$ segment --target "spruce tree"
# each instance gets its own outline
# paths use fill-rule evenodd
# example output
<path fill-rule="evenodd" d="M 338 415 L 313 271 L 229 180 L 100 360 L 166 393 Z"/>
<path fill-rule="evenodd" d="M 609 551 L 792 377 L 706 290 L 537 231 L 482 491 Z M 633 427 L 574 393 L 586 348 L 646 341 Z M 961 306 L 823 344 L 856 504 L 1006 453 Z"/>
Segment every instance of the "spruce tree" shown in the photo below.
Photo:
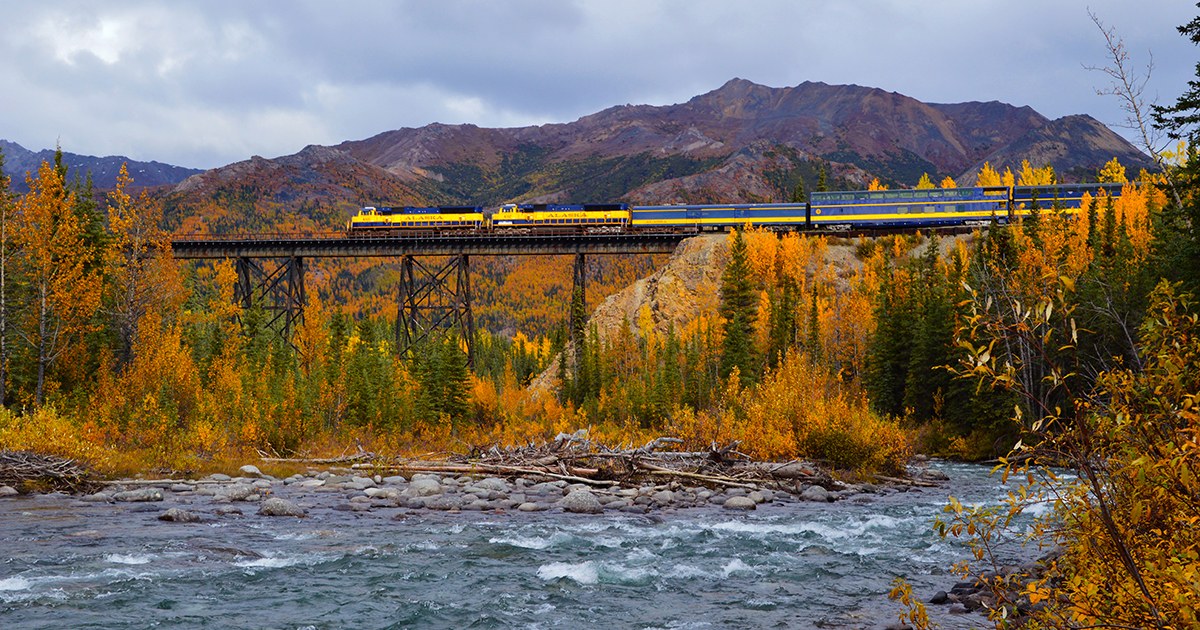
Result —
<path fill-rule="evenodd" d="M 797 182 L 792 191 L 790 201 L 792 203 L 804 203 L 806 200 L 806 194 L 803 177 L 799 176 Z"/>
<path fill-rule="evenodd" d="M 730 260 L 722 275 L 720 302 L 720 313 L 724 319 L 724 336 L 721 355 L 720 374 L 722 378 L 728 378 L 734 368 L 738 368 L 743 386 L 756 381 L 757 369 L 753 336 L 758 301 L 752 280 L 747 254 L 747 247 L 741 230 L 736 230 L 730 253 Z"/>
<path fill-rule="evenodd" d="M 1169 172 L 1168 185 L 1174 203 L 1169 203 L 1164 210 L 1164 232 L 1161 247 L 1163 260 L 1161 267 L 1168 278 L 1180 281 L 1193 291 L 1200 289 L 1200 154 L 1196 153 L 1200 141 L 1200 64 L 1196 64 L 1196 79 L 1189 81 L 1187 91 L 1179 96 L 1172 106 L 1153 106 L 1155 127 L 1167 133 L 1170 138 L 1187 140 L 1187 162 L 1174 172 Z M 1200 16 L 1177 28 L 1178 32 L 1200 46 Z"/>

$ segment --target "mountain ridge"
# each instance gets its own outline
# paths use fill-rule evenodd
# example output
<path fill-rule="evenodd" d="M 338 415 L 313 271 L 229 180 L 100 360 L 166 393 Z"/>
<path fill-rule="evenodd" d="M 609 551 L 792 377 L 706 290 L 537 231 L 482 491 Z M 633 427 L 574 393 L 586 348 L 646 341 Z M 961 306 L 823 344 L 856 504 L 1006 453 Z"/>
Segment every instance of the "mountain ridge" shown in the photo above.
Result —
<path fill-rule="evenodd" d="M 126 164 L 135 185 L 140 188 L 149 188 L 179 184 L 188 177 L 203 172 L 202 170 L 178 166 L 156 161 L 141 161 L 122 156 L 89 156 L 63 151 L 62 162 L 68 167 L 68 177 L 79 176 L 83 181 L 90 172 L 94 186 L 100 190 L 113 188 L 122 164 Z M 28 190 L 25 180 L 26 173 L 35 173 L 42 162 L 54 162 L 55 151 L 48 149 L 32 151 L 14 142 L 0 139 L 0 146 L 5 158 L 5 173 L 11 177 L 13 191 L 22 193 Z"/>
<path fill-rule="evenodd" d="M 335 228 L 361 205 L 498 205 L 511 202 L 721 203 L 787 201 L 799 184 L 812 191 L 823 170 L 830 188 L 864 188 L 874 177 L 893 187 L 913 186 L 924 172 L 937 181 L 947 175 L 968 186 L 985 160 L 998 169 L 1019 169 L 1022 158 L 1038 166 L 1049 164 L 1068 181 L 1087 180 L 1114 156 L 1134 172 L 1152 163 L 1128 142 L 1085 113 L 1050 120 L 1030 107 L 991 101 L 929 103 L 878 88 L 807 81 L 791 87 L 774 88 L 734 77 L 718 88 L 673 105 L 614 105 L 569 122 L 506 128 L 440 123 L 390 130 L 328 146 L 310 145 L 294 154 L 270 158 L 257 156 L 207 171 L 184 169 L 169 172 L 179 180 L 147 170 L 133 173 L 139 186 L 161 186 L 174 227 L 223 207 L 221 221 L 201 221 L 205 230 L 271 229 L 270 221 L 282 218 L 290 227 Z"/>

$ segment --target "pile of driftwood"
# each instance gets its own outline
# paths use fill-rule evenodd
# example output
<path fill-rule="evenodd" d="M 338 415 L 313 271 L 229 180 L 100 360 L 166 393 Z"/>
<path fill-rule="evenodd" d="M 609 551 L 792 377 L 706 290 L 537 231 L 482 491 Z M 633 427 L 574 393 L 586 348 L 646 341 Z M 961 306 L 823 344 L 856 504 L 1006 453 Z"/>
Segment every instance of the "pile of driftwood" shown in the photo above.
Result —
<path fill-rule="evenodd" d="M 95 484 L 94 472 L 85 465 L 70 459 L 24 451 L 15 451 L 1 450 L 0 455 L 0 485 L 8 485 L 19 489 L 42 490 L 59 490 L 71 492 L 84 492 L 90 490 Z"/>
<path fill-rule="evenodd" d="M 406 473 L 481 474 L 510 477 L 520 476 L 553 479 L 599 487 L 654 485 L 672 481 L 693 485 L 755 489 L 771 488 L 795 492 L 805 485 L 832 486 L 832 480 L 826 472 L 806 462 L 757 462 L 737 451 L 738 441 L 721 447 L 713 443 L 708 450 L 685 452 L 666 449 L 683 443 L 677 438 L 658 438 L 638 448 L 614 449 L 592 442 L 581 432 L 574 434 L 561 434 L 552 442 L 515 447 L 475 449 L 467 455 L 453 456 L 445 461 L 397 460 L 354 464 L 355 469 L 376 469 Z"/>

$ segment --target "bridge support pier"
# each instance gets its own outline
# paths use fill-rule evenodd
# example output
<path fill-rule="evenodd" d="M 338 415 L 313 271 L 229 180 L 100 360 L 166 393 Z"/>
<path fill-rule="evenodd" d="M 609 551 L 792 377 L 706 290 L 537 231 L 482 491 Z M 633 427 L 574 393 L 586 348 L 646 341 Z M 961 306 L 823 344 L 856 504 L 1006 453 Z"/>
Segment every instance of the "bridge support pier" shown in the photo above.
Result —
<path fill-rule="evenodd" d="M 294 330 L 302 321 L 306 298 L 304 280 L 304 258 L 294 256 L 282 259 L 273 269 L 267 269 L 262 258 L 238 257 L 235 263 L 237 278 L 234 290 L 234 299 L 243 309 L 260 308 L 267 313 L 266 325 L 290 343 Z"/>
<path fill-rule="evenodd" d="M 475 330 L 471 304 L 469 255 L 462 254 L 451 257 L 441 266 L 427 266 L 411 254 L 402 258 L 396 327 L 396 346 L 400 355 L 407 355 L 419 344 L 433 335 L 444 335 L 455 329 L 466 344 L 468 367 L 474 369 Z"/>

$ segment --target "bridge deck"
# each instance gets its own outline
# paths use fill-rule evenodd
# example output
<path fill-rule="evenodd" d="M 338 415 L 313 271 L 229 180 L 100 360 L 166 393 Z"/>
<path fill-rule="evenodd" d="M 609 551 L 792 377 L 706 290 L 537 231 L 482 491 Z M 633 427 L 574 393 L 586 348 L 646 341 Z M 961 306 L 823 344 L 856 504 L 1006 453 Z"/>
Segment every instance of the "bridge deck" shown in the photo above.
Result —
<path fill-rule="evenodd" d="M 205 236 L 181 236 L 172 241 L 172 251 L 176 258 L 187 259 L 318 257 L 394 257 L 410 255 L 537 255 L 572 254 L 634 254 L 671 253 L 680 241 L 695 234 L 494 235 L 371 237 L 347 237 L 342 234 L 302 235 Z"/>

